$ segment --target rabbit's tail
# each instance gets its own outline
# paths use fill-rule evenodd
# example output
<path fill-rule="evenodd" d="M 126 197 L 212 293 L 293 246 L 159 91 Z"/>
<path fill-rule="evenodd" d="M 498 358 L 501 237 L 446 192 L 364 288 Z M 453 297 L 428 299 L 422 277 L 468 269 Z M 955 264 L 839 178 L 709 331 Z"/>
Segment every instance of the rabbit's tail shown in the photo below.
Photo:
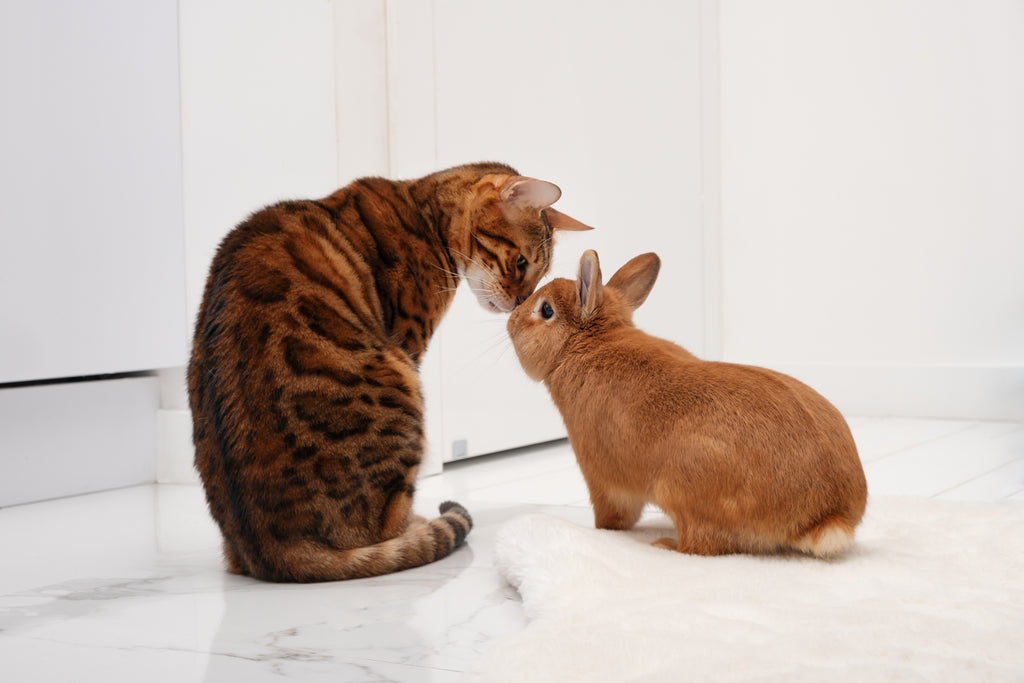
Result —
<path fill-rule="evenodd" d="M 834 557 L 843 553 L 854 543 L 854 525 L 843 515 L 830 515 L 818 523 L 795 540 L 793 546 L 801 551 L 812 554 L 818 557 L 827 558 Z"/>

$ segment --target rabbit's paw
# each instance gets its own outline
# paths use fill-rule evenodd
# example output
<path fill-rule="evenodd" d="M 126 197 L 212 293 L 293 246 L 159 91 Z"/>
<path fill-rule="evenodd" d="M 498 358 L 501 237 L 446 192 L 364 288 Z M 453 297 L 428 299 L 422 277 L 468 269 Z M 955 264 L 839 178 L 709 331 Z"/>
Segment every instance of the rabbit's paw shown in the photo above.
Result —
<path fill-rule="evenodd" d="M 661 548 L 674 551 L 677 551 L 678 547 L 678 542 L 674 539 L 665 537 L 653 542 L 651 545 L 655 547 Z"/>

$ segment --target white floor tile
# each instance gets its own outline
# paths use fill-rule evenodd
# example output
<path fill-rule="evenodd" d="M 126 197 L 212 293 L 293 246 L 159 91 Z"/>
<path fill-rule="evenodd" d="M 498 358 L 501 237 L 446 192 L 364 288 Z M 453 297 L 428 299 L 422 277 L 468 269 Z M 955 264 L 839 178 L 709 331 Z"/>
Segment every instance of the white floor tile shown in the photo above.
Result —
<path fill-rule="evenodd" d="M 574 467 L 549 473 L 536 475 L 472 490 L 467 499 L 471 501 L 482 500 L 493 502 L 517 502 L 540 505 L 571 505 L 589 496 L 586 485 L 578 469 Z"/>
<path fill-rule="evenodd" d="M 978 422 L 964 429 L 865 463 L 865 469 L 870 491 L 874 494 L 892 494 L 926 496 L 935 496 L 982 475 L 992 472 L 1024 455 L 1024 423 Z"/>
<path fill-rule="evenodd" d="M 1009 500 L 1020 494 L 1024 494 L 1024 457 L 1022 457 L 944 491 L 935 496 L 942 499 L 959 500 L 990 501 Z"/>
<path fill-rule="evenodd" d="M 849 418 L 848 422 L 857 445 L 859 453 L 863 462 L 870 462 L 910 448 L 937 441 L 977 425 L 972 421 L 902 418 Z"/>
<path fill-rule="evenodd" d="M 443 474 L 423 479 L 416 485 L 420 494 L 432 497 L 460 500 L 482 489 L 533 477 L 578 471 L 573 453 L 567 442 L 559 441 L 539 447 L 523 449 L 511 452 L 475 458 L 446 465 Z"/>
<path fill-rule="evenodd" d="M 526 623 L 517 593 L 501 581 L 493 565 L 495 537 L 502 524 L 516 516 L 540 511 L 586 526 L 594 524 L 587 491 L 570 448 L 564 444 L 458 463 L 419 484 L 415 511 L 432 518 L 440 501 L 454 498 L 468 507 L 476 523 L 466 545 L 440 562 L 408 572 L 366 580 L 307 586 L 272 585 L 224 573 L 218 532 L 207 513 L 201 488 L 190 486 L 145 486 L 0 510 L 0 656 L 4 680 L 146 681 L 294 681 L 345 680 L 458 681 L 488 642 L 515 634 Z M 865 464 L 872 496 L 894 494 L 995 501 L 1024 499 L 1024 422 L 851 419 L 851 425 Z M 649 506 L 643 519 L 656 524 L 666 523 L 657 507 Z"/>

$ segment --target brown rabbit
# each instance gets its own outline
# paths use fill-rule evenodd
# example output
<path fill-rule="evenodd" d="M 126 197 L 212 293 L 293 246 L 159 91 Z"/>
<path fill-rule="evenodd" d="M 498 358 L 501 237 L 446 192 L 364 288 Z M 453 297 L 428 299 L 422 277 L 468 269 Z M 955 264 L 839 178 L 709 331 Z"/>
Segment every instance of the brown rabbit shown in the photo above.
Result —
<path fill-rule="evenodd" d="M 603 286 L 596 252 L 588 250 L 581 258 L 577 280 L 557 279 L 538 290 L 513 312 L 507 327 L 523 369 L 533 379 L 544 382 L 561 413 L 590 495 L 598 529 L 629 529 L 639 520 L 645 502 L 655 502 L 674 522 L 679 540 L 661 539 L 654 545 L 702 555 L 795 549 L 822 557 L 835 556 L 848 548 L 866 507 L 867 485 L 851 431 L 837 409 L 815 391 L 791 377 L 760 367 L 703 361 L 673 343 L 644 333 L 633 325 L 632 312 L 646 300 L 659 272 L 660 258 L 651 252 L 630 260 Z"/>

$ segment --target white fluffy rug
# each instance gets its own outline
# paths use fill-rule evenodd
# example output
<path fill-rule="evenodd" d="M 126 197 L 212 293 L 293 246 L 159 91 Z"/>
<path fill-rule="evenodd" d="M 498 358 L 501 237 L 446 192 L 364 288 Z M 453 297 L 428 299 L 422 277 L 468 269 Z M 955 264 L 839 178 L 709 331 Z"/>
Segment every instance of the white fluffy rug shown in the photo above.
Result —
<path fill-rule="evenodd" d="M 950 503 L 924 499 L 872 498 L 853 551 L 841 560 L 826 562 L 795 555 L 771 557 L 734 556 L 702 558 L 654 548 L 641 542 L 672 534 L 664 517 L 631 532 L 598 531 L 545 515 L 521 517 L 505 524 L 498 534 L 497 561 L 500 572 L 520 593 L 529 623 L 525 630 L 492 646 L 478 662 L 477 677 L 487 682 L 764 680 L 769 681 L 1024 681 L 1024 503 L 996 504 Z"/>

